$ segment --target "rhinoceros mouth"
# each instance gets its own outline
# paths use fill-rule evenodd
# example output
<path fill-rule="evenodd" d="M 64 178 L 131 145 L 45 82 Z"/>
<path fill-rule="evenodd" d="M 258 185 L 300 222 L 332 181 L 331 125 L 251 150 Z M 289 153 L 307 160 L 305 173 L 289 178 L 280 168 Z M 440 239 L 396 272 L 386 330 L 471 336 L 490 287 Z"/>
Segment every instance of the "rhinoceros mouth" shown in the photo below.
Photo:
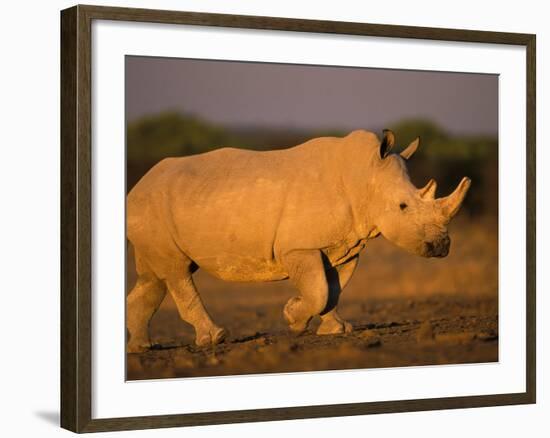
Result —
<path fill-rule="evenodd" d="M 443 238 L 428 242 L 424 242 L 424 248 L 423 255 L 426 257 L 436 257 L 440 258 L 445 257 L 448 255 L 450 247 L 450 238 L 447 236 L 443 237 Z"/>

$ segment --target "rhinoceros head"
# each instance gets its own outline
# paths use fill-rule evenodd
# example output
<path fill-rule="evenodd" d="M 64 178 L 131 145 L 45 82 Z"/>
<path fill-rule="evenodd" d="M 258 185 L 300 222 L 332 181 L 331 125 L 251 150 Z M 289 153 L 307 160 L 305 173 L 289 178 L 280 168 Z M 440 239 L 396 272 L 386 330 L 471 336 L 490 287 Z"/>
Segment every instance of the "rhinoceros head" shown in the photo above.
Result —
<path fill-rule="evenodd" d="M 391 131 L 385 130 L 383 139 L 380 143 L 380 155 L 375 167 L 374 178 L 370 181 L 374 186 L 375 210 L 372 218 L 377 230 L 386 238 L 395 244 L 410 252 L 426 257 L 444 257 L 448 254 L 450 246 L 450 240 L 446 226 L 459 210 L 471 183 L 470 178 L 464 177 L 454 191 L 448 196 L 441 198 L 435 198 L 437 183 L 432 179 L 422 188 L 418 189 L 411 183 L 406 166 L 406 162 L 416 150 L 419 144 L 419 138 L 415 140 L 399 154 L 393 154 L 389 153 L 395 142 L 395 136 Z"/>

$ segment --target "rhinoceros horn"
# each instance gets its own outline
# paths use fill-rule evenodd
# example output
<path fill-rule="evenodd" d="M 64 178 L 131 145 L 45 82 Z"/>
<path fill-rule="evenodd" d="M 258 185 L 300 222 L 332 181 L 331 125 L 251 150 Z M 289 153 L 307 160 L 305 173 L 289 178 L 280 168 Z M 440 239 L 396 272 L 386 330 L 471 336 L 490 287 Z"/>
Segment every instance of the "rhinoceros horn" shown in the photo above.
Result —
<path fill-rule="evenodd" d="M 468 190 L 471 184 L 471 180 L 467 177 L 464 177 L 459 184 L 455 190 L 451 194 L 446 197 L 438 199 L 438 201 L 443 211 L 443 214 L 448 217 L 449 220 L 458 212 Z"/>
<path fill-rule="evenodd" d="M 428 181 L 428 182 L 423 188 L 419 189 L 419 196 L 425 199 L 431 199 L 431 200 L 435 199 L 435 195 L 437 187 L 437 183 L 433 178 Z"/>

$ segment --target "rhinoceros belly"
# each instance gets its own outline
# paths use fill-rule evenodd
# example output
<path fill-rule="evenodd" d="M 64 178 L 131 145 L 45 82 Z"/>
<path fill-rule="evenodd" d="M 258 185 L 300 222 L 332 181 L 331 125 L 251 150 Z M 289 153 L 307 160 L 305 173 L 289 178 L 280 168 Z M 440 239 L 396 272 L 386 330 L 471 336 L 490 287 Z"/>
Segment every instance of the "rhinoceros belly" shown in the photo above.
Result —
<path fill-rule="evenodd" d="M 237 255 L 223 256 L 222 254 L 210 257 L 196 257 L 195 262 L 201 268 L 213 275 L 223 280 L 241 282 L 257 282 L 283 280 L 289 277 L 284 268 L 274 261 L 268 261 L 257 258 Z"/>

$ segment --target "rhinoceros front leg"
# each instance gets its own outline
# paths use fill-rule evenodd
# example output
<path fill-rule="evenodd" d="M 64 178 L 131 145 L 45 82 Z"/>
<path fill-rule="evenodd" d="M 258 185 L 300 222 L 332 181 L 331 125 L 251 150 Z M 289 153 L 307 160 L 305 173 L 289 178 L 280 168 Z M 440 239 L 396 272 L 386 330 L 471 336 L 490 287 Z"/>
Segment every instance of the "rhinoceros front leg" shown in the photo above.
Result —
<path fill-rule="evenodd" d="M 326 307 L 321 315 L 321 323 L 316 333 L 319 335 L 331 334 L 348 333 L 354 329 L 351 324 L 341 318 L 337 311 L 337 307 L 340 295 L 352 276 L 358 263 L 358 256 L 356 256 L 344 264 L 334 267 L 329 267 L 326 272 L 327 279 L 329 286 L 329 299 Z"/>
<path fill-rule="evenodd" d="M 195 342 L 198 346 L 214 345 L 222 342 L 226 335 L 226 330 L 216 325 L 208 314 L 196 289 L 192 277 L 191 272 L 187 271 L 182 275 L 174 276 L 168 279 L 167 284 L 169 290 L 176 304 L 179 313 L 182 320 L 186 321 L 194 327 L 196 335 Z"/>
<path fill-rule="evenodd" d="M 284 315 L 292 331 L 301 332 L 305 330 L 312 317 L 320 314 L 325 308 L 327 304 L 328 294 L 328 285 L 321 253 L 319 250 L 296 250 L 289 253 L 283 258 L 282 262 L 286 269 L 290 279 L 301 294 L 291 298 L 284 307 Z"/>

